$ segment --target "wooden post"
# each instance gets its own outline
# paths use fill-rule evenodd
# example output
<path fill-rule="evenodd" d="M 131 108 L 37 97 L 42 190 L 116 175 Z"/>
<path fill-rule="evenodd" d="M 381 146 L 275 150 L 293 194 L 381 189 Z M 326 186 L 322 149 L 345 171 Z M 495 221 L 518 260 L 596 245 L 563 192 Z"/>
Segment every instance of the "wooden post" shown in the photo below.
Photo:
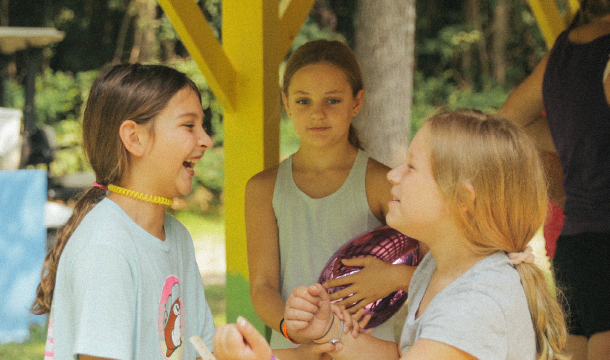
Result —
<path fill-rule="evenodd" d="M 569 10 L 565 17 L 562 17 L 557 7 L 556 1 L 542 0 L 528 0 L 531 9 L 549 49 L 552 47 L 557 37 L 562 31 L 566 29 L 578 8 L 577 0 L 570 0 L 569 4 L 570 6 Z"/>
<path fill-rule="evenodd" d="M 244 212 L 245 185 L 251 176 L 279 162 L 279 132 L 280 110 L 279 66 L 310 10 L 315 0 L 275 0 L 243 1 L 228 0 L 223 2 L 223 34 L 222 45 L 216 40 L 196 3 L 192 0 L 159 0 L 160 5 L 174 26 L 185 46 L 196 63 L 224 109 L 225 208 L 227 268 L 226 305 L 228 322 L 234 322 L 239 314 L 253 323 L 263 334 L 266 328 L 254 312 L 250 299 Z"/>
<path fill-rule="evenodd" d="M 240 1 L 223 1 L 223 46 L 228 56 L 232 59 L 237 70 L 236 89 L 237 98 L 235 111 L 225 112 L 224 125 L 225 177 L 225 212 L 226 234 L 227 270 L 226 305 L 228 322 L 234 322 L 239 314 L 255 324 L 262 333 L 265 325 L 257 317 L 250 301 L 248 268 L 244 214 L 245 186 L 250 177 L 266 168 L 276 165 L 279 160 L 279 82 L 277 54 L 279 50 L 279 21 L 277 0 L 261 0 L 245 4 Z"/>

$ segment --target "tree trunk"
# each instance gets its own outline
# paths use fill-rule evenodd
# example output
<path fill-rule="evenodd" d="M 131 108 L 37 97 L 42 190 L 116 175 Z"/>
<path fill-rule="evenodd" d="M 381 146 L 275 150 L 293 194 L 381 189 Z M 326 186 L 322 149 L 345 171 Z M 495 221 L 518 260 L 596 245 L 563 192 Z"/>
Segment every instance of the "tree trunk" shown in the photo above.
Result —
<path fill-rule="evenodd" d="M 472 55 L 470 57 L 466 56 L 464 59 L 462 67 L 464 71 L 465 77 L 467 80 L 472 81 L 478 74 L 472 74 L 474 56 L 473 55 L 475 47 L 478 53 L 478 57 L 480 62 L 481 74 L 484 78 L 489 77 L 490 73 L 489 56 L 486 46 L 486 42 L 485 31 L 484 33 L 481 17 L 481 5 L 479 0 L 466 0 L 464 7 L 464 16 L 466 23 L 479 33 L 480 37 L 474 45 L 468 52 Z"/>
<path fill-rule="evenodd" d="M 364 146 L 372 157 L 393 168 L 405 160 L 410 134 L 410 111 L 412 100 L 414 65 L 415 21 L 415 0 L 358 0 L 358 18 L 356 22 L 356 52 L 364 73 L 365 93 L 365 103 L 360 115 L 354 121 L 354 125 L 358 129 L 360 138 Z"/>
<path fill-rule="evenodd" d="M 117 37 L 114 57 L 112 63 L 117 64 L 121 62 L 123 55 L 127 36 L 129 27 L 132 22 L 134 10 L 132 8 L 134 5 L 132 0 L 130 0 L 128 4 L 124 13 L 118 33 Z"/>
<path fill-rule="evenodd" d="M 494 11 L 493 30 L 492 58 L 493 70 L 493 76 L 498 83 L 504 85 L 506 80 L 506 71 L 507 67 L 506 60 L 506 45 L 508 40 L 509 28 L 509 4 L 508 0 L 497 0 L 497 4 Z"/>
<path fill-rule="evenodd" d="M 156 41 L 156 22 L 156 0 L 136 0 L 138 9 L 137 12 L 133 46 L 131 51 L 130 58 L 130 63 L 139 62 L 148 62 L 156 58 L 158 54 L 158 49 Z"/>
<path fill-rule="evenodd" d="M 0 26 L 8 26 L 9 24 L 9 0 L 0 0 Z"/>

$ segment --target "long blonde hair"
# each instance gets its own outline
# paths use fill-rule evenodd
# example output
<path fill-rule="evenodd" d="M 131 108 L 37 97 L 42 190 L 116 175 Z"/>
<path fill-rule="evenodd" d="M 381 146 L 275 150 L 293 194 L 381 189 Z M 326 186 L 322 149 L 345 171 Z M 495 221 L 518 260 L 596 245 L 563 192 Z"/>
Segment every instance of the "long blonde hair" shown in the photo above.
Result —
<path fill-rule="evenodd" d="M 151 121 L 163 110 L 174 94 L 186 87 L 192 88 L 200 97 L 198 87 L 184 74 L 169 67 L 158 65 L 125 64 L 111 67 L 100 73 L 92 85 L 83 118 L 83 143 L 86 155 L 96 176 L 96 182 L 105 186 L 112 183 L 116 183 L 121 179 L 128 167 L 128 159 L 127 152 L 119 136 L 119 128 L 123 121 L 129 119 L 141 124 Z M 106 196 L 106 191 L 93 186 L 85 192 L 76 203 L 72 216 L 66 224 L 58 230 L 56 242 L 45 258 L 41 274 L 41 282 L 37 289 L 37 296 L 31 308 L 31 312 L 38 315 L 50 312 L 58 263 L 61 255 L 71 235 L 87 213 Z"/>
<path fill-rule="evenodd" d="M 507 120 L 484 114 L 478 111 L 466 109 L 435 115 L 424 123 L 430 130 L 429 141 L 431 152 L 432 171 L 441 192 L 446 200 L 458 228 L 470 242 L 470 246 L 479 254 L 491 254 L 499 250 L 506 252 L 523 252 L 534 235 L 544 223 L 548 206 L 547 185 L 539 154 L 534 143 L 523 130 Z M 569 359 L 565 348 L 567 333 L 563 311 L 556 299 L 549 290 L 543 273 L 535 264 L 523 263 L 516 265 L 527 299 L 536 335 L 538 359 Z M 473 202 L 470 189 L 474 187 L 475 197 Z"/>

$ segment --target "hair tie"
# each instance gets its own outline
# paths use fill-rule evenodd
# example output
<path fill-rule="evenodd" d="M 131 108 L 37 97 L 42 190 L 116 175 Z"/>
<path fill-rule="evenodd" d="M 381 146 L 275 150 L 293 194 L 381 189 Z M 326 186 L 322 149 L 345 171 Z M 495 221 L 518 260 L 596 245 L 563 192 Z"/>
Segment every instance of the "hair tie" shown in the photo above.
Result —
<path fill-rule="evenodd" d="M 94 182 L 93 185 L 93 187 L 96 187 L 105 191 L 108 191 L 108 188 L 105 186 L 96 182 Z"/>
<path fill-rule="evenodd" d="M 535 257 L 532 252 L 533 252 L 533 250 L 531 246 L 527 246 L 523 252 L 513 253 L 508 253 L 508 256 L 514 265 L 517 265 L 523 263 L 527 263 L 531 264 L 535 261 Z"/>

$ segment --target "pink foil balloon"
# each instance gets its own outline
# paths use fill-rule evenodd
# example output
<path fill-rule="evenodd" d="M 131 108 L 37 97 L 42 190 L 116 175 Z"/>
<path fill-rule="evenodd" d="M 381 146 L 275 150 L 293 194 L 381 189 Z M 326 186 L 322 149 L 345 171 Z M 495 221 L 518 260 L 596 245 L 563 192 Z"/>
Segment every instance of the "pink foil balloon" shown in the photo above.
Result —
<path fill-rule="evenodd" d="M 338 249 L 328 261 L 321 273 L 318 281 L 321 285 L 328 281 L 358 272 L 362 267 L 345 266 L 341 261 L 345 259 L 372 256 L 389 263 L 395 264 L 416 265 L 420 262 L 418 241 L 410 238 L 388 226 L 383 226 L 365 232 L 355 237 Z M 400 290 L 390 294 L 384 298 L 380 299 L 365 306 L 365 315 L 373 315 L 365 329 L 377 327 L 394 315 L 406 301 L 408 292 Z M 327 289 L 329 295 L 344 288 L 347 286 L 338 286 Z"/>

